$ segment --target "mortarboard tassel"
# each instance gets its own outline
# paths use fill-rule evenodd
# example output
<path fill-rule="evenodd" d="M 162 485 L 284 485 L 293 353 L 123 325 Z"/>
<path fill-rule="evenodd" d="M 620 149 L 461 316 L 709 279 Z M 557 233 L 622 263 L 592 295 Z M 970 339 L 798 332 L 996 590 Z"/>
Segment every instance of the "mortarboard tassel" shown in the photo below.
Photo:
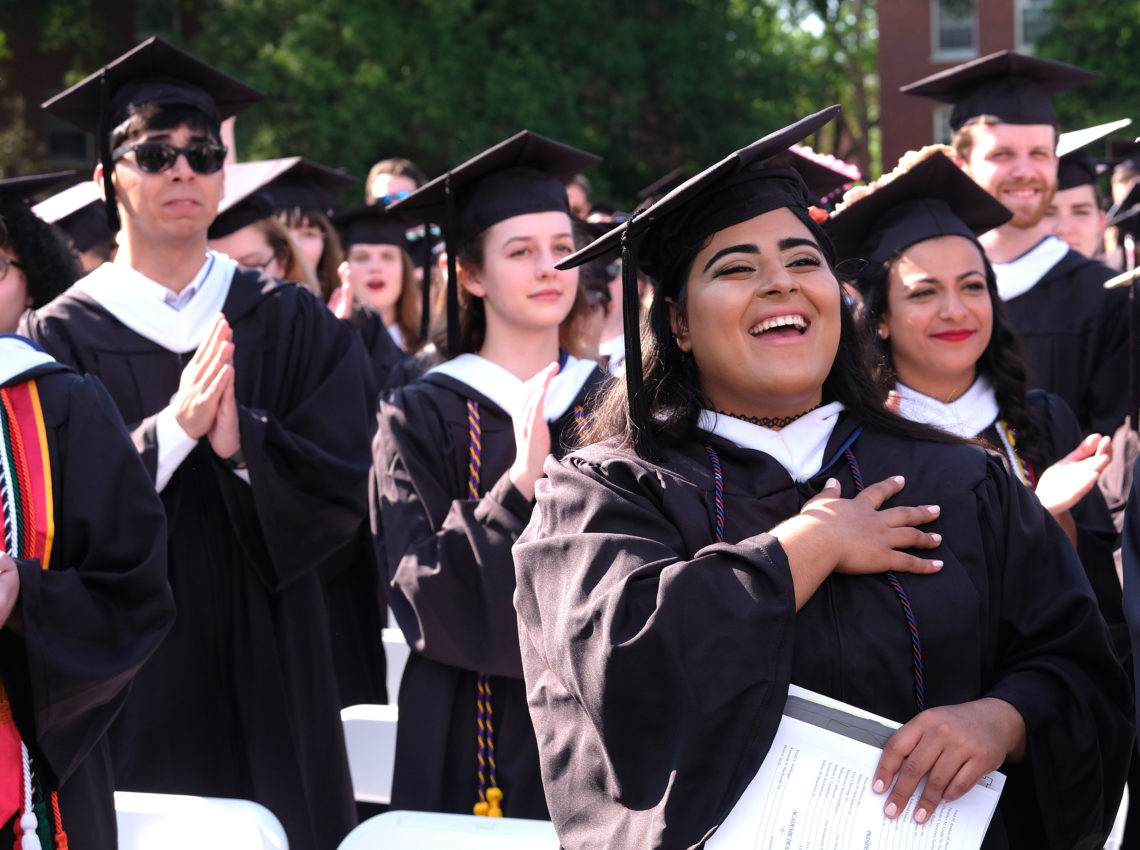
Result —
<path fill-rule="evenodd" d="M 631 238 L 635 220 L 631 218 L 621 236 L 623 315 L 625 353 L 625 377 L 627 389 L 627 400 L 630 424 L 633 433 L 635 450 L 639 456 L 649 460 L 657 455 L 656 446 L 650 433 L 648 408 L 645 399 L 642 360 L 640 308 L 638 296 L 636 254 L 634 239 L 640 243 L 640 236 Z"/>
<path fill-rule="evenodd" d="M 101 72 L 100 83 L 100 111 L 98 144 L 103 168 L 103 186 L 105 197 L 105 207 L 107 223 L 112 233 L 116 233 L 120 230 L 121 222 L 119 217 L 112 179 L 114 164 L 111 157 L 109 136 L 110 132 L 109 99 L 106 69 Z"/>
<path fill-rule="evenodd" d="M 445 182 L 445 248 L 448 260 L 447 301 L 446 306 L 448 357 L 456 357 L 460 352 L 458 285 L 456 247 L 453 234 L 455 228 L 454 217 L 454 195 L 452 189 L 452 174 L 448 172 Z"/>

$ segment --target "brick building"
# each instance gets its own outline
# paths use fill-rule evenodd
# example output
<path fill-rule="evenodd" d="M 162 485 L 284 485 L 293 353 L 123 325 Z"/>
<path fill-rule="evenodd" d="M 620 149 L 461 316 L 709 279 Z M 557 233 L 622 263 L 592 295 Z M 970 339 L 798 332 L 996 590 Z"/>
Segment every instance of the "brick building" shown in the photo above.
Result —
<path fill-rule="evenodd" d="M 938 141 L 949 141 L 948 119 L 951 107 L 922 98 L 901 94 L 898 87 L 957 64 L 1003 49 L 1031 52 L 1034 39 L 1049 26 L 1047 10 L 1052 0 L 878 0 L 878 65 L 880 81 L 880 118 L 883 169 L 890 170 L 904 152 Z"/>

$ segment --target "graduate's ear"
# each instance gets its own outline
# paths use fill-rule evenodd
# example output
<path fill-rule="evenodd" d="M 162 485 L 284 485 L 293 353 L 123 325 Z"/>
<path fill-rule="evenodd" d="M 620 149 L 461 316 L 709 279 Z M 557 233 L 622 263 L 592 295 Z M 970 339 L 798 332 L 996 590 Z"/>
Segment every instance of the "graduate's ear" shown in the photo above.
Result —
<path fill-rule="evenodd" d="M 485 297 L 486 290 L 482 282 L 482 274 L 480 270 L 468 264 L 459 263 L 457 269 L 457 273 L 459 285 L 471 295 L 481 298 Z"/>
<path fill-rule="evenodd" d="M 682 351 L 687 353 L 691 351 L 691 342 L 686 317 L 677 303 L 671 298 L 666 298 L 670 317 L 670 323 L 675 341 L 678 346 Z"/>
<path fill-rule="evenodd" d="M 99 190 L 101 199 L 106 203 L 105 188 L 103 180 L 104 169 L 103 168 L 102 162 L 97 162 L 93 175 L 93 179 Z"/>
<path fill-rule="evenodd" d="M 877 323 L 877 334 L 880 340 L 885 340 L 889 338 L 889 324 L 886 315 L 884 314 Z"/>

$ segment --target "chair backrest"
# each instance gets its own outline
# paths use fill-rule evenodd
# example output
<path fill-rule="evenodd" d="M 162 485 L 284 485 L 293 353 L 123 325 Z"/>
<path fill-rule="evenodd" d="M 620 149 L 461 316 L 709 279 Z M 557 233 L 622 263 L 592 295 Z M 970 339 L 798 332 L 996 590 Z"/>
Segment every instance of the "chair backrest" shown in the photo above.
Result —
<path fill-rule="evenodd" d="M 342 709 L 341 713 L 344 735 L 355 799 L 362 802 L 385 804 L 390 803 L 394 763 L 398 710 L 395 705 L 357 705 Z"/>
<path fill-rule="evenodd" d="M 397 704 L 400 685 L 404 669 L 410 653 L 410 648 L 407 643 L 402 632 L 399 628 L 384 628 L 382 632 L 382 639 L 386 660 L 386 684 L 388 696 L 388 702 L 393 705 Z M 390 617 L 389 622 L 395 622 Z"/>
<path fill-rule="evenodd" d="M 356 827 L 339 846 L 339 850 L 481 850 L 559 850 L 559 841 L 550 821 L 479 817 L 466 815 L 397 811 L 374 816 Z"/>
<path fill-rule="evenodd" d="M 216 850 L 288 850 L 288 842 L 282 824 L 269 810 L 257 803 L 245 800 L 117 791 L 115 797 L 119 850 L 195 850 L 206 847 Z"/>

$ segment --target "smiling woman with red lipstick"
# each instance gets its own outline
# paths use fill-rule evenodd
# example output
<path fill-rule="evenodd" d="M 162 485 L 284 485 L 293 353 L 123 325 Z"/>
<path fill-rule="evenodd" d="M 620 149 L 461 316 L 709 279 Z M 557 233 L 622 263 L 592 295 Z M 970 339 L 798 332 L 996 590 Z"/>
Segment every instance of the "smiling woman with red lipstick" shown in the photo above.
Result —
<path fill-rule="evenodd" d="M 530 523 L 514 547 L 522 663 L 552 817 L 563 848 L 724 848 L 746 831 L 762 846 L 785 840 L 744 800 L 768 752 L 792 683 L 901 722 L 863 782 L 898 829 L 933 829 L 943 801 L 960 798 L 987 771 L 1003 765 L 1009 778 L 983 847 L 1093 847 L 1102 844 L 1118 804 L 1130 742 L 1128 686 L 1074 552 L 1041 506 L 993 454 L 891 413 L 871 380 L 864 345 L 843 302 L 828 238 L 810 214 L 800 175 L 769 160 L 834 117 L 833 107 L 736 151 L 561 264 L 570 267 L 621 247 L 627 319 L 641 270 L 657 289 L 644 334 L 627 324 L 626 375 L 601 399 L 589 446 L 545 465 Z"/>
<path fill-rule="evenodd" d="M 905 158 L 898 170 L 871 188 L 859 189 L 827 224 L 840 256 L 863 257 L 868 261 L 854 283 L 863 295 L 862 325 L 880 354 L 878 377 L 883 387 L 896 393 L 892 402 L 903 416 L 944 429 L 966 439 L 978 438 L 1006 456 L 1012 468 L 1062 526 L 1077 549 L 1107 621 L 1123 635 L 1121 593 L 1112 556 L 1115 536 L 1104 497 L 1094 483 L 1109 459 L 1109 439 L 1095 434 L 1083 439 L 1076 418 L 1060 396 L 1027 389 L 1022 352 L 998 296 L 994 274 L 975 236 L 1007 220 L 1010 213 L 966 177 L 936 146 Z"/>

